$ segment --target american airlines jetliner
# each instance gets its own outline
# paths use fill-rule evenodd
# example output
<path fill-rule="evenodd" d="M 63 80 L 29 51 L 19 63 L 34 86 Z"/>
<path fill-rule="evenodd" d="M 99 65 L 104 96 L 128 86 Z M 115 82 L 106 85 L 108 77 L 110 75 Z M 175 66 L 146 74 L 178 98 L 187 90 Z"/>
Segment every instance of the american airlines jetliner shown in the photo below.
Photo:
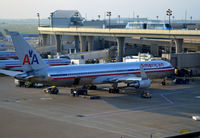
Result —
<path fill-rule="evenodd" d="M 26 40 L 31 40 L 31 39 L 39 37 L 39 34 L 29 33 L 20 33 L 24 38 Z M 9 41 L 11 41 L 11 37 L 7 36 L 8 34 L 8 30 L 6 29 L 4 29 L 6 33 L 6 37 L 1 31 L 0 34 L 0 40 Z"/>
<path fill-rule="evenodd" d="M 30 46 L 18 32 L 10 32 L 11 37 L 15 48 L 17 56 L 18 56 L 24 72 L 22 73 L 10 71 L 0 70 L 0 72 L 14 77 L 19 80 L 26 81 L 26 80 L 38 83 L 41 83 L 58 86 L 67 86 L 67 87 L 84 85 L 86 86 L 98 84 L 104 84 L 106 83 L 113 84 L 113 88 L 108 91 L 111 92 L 118 92 L 119 90 L 117 86 L 118 83 L 122 82 L 126 83 L 128 87 L 142 88 L 146 88 L 150 87 L 151 83 L 149 78 L 153 77 L 157 77 L 161 78 L 172 72 L 174 69 L 171 64 L 165 61 L 161 60 L 149 61 L 139 62 L 117 63 L 113 63 L 82 65 L 55 66 L 50 66 L 42 60 L 38 53 Z"/>
<path fill-rule="evenodd" d="M 18 58 L 15 51 L 0 51 L 0 59 L 17 59 Z"/>
<path fill-rule="evenodd" d="M 17 71 L 23 71 L 22 67 L 19 60 L 14 60 L 10 59 L 12 60 L 0 60 L 0 69 L 3 69 Z M 49 64 L 51 66 L 56 66 L 67 65 L 71 64 L 71 61 L 69 59 L 61 58 L 56 58 L 54 59 L 43 59 L 45 63 Z"/>

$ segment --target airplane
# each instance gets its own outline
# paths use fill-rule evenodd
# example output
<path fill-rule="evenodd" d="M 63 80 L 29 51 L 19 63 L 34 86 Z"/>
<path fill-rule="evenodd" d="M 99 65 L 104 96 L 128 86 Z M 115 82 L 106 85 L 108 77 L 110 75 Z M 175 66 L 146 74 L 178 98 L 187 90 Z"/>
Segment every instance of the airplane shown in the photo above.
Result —
<path fill-rule="evenodd" d="M 17 59 L 18 58 L 15 51 L 0 51 L 0 59 Z"/>
<path fill-rule="evenodd" d="M 3 69 L 17 71 L 23 71 L 22 67 L 19 60 L 0 60 L 0 69 Z M 49 64 L 50 66 L 54 66 L 69 65 L 71 63 L 69 59 L 61 58 L 57 59 L 43 59 L 45 63 Z"/>
<path fill-rule="evenodd" d="M 23 37 L 27 38 L 28 37 L 39 37 L 39 34 L 37 33 L 20 33 Z M 5 31 L 7 35 L 9 35 L 9 31 L 6 29 L 3 30 Z"/>
<path fill-rule="evenodd" d="M 9 39 L 9 37 L 4 35 L 1 31 L 0 33 L 0 40 L 3 40 L 8 41 Z"/>
<path fill-rule="evenodd" d="M 5 46 L 1 41 L 0 43 L 0 51 L 6 50 L 8 48 L 6 47 Z"/>
<path fill-rule="evenodd" d="M 20 33 L 24 38 L 25 40 L 29 40 L 33 38 L 34 37 L 39 37 L 39 34 L 33 33 Z M 10 36 L 5 36 L 1 31 L 0 34 L 0 40 L 11 41 L 11 37 Z M 5 29 L 3 30 L 7 33 L 5 34 L 8 35 L 9 34 L 7 29 Z"/>
<path fill-rule="evenodd" d="M 92 64 L 75 65 L 61 66 L 50 66 L 44 62 L 37 52 L 30 46 L 18 32 L 10 32 L 11 37 L 15 48 L 17 56 L 18 56 L 24 72 L 8 71 L 4 70 L 0 70 L 0 72 L 7 75 L 12 76 L 17 79 L 23 81 L 29 81 L 37 83 L 41 83 L 50 85 L 72 87 L 71 91 L 75 91 L 78 86 L 85 86 L 101 84 L 112 84 L 112 88 L 109 89 L 109 92 L 114 93 L 119 93 L 118 83 L 122 82 L 126 83 L 128 87 L 132 87 L 144 89 L 149 88 L 151 85 L 150 77 L 156 77 L 160 78 L 172 73 L 174 69 L 170 63 L 162 60 L 147 61 L 137 62 L 122 62 L 114 63 Z"/>

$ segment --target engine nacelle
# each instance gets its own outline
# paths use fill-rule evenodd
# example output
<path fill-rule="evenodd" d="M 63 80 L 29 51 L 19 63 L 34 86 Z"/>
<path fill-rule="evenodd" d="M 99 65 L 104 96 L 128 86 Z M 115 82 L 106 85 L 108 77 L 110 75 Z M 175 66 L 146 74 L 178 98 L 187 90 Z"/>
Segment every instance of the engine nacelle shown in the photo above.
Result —
<path fill-rule="evenodd" d="M 14 77 L 19 80 L 23 80 L 27 78 L 29 75 L 26 73 L 21 73 L 23 74 L 19 74 Z"/>
<path fill-rule="evenodd" d="M 130 87 L 141 88 L 149 88 L 151 84 L 151 82 L 148 78 L 147 80 L 139 80 L 141 81 L 137 80 L 139 81 L 135 81 L 128 83 L 129 88 Z"/>

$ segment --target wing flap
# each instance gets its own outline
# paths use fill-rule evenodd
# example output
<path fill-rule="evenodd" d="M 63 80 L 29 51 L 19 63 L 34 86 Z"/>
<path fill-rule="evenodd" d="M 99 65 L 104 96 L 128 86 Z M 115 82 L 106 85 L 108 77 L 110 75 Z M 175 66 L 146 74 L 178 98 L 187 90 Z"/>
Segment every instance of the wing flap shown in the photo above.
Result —
<path fill-rule="evenodd" d="M 117 83 L 123 82 L 128 83 L 133 81 L 137 81 L 141 80 L 141 77 L 137 77 L 134 75 L 119 75 L 121 76 L 116 76 L 107 80 L 110 82 L 119 82 Z"/>
<path fill-rule="evenodd" d="M 136 75 L 131 74 L 129 75 L 122 75 L 108 76 L 97 77 L 94 81 L 94 83 L 113 83 L 117 82 L 118 83 L 122 82 L 129 83 L 135 81 L 139 81 L 143 78 L 139 77 L 134 76 Z"/>
<path fill-rule="evenodd" d="M 122 82 L 126 83 L 130 83 L 135 81 L 148 80 L 147 74 L 146 74 L 142 65 L 140 65 L 140 77 L 135 76 L 137 75 L 131 74 L 125 75 L 121 75 L 105 76 L 99 77 L 94 80 L 95 83 L 118 83 Z"/>

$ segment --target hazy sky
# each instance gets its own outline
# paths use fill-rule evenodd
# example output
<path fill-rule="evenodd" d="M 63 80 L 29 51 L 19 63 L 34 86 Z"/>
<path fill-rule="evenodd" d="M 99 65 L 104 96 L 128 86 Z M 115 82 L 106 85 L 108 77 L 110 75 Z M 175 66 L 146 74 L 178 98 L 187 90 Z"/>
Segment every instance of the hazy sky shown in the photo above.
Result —
<path fill-rule="evenodd" d="M 87 17 L 87 19 L 96 19 L 98 15 L 101 15 L 101 18 L 103 18 L 106 11 L 112 11 L 112 17 L 116 17 L 119 15 L 122 17 L 131 17 L 139 15 L 139 17 L 147 17 L 152 19 L 156 19 L 156 16 L 159 16 L 159 19 L 166 19 L 166 11 L 169 7 L 173 12 L 174 17 L 175 15 L 175 19 L 184 19 L 187 10 L 187 18 L 192 17 L 196 19 L 200 20 L 200 0 L 1 0 L 0 5 L 0 18 L 12 19 L 13 18 L 37 18 L 36 13 L 39 11 L 41 18 L 48 18 L 51 12 L 58 10 L 74 10 L 76 9 L 80 11 L 83 17 Z"/>

